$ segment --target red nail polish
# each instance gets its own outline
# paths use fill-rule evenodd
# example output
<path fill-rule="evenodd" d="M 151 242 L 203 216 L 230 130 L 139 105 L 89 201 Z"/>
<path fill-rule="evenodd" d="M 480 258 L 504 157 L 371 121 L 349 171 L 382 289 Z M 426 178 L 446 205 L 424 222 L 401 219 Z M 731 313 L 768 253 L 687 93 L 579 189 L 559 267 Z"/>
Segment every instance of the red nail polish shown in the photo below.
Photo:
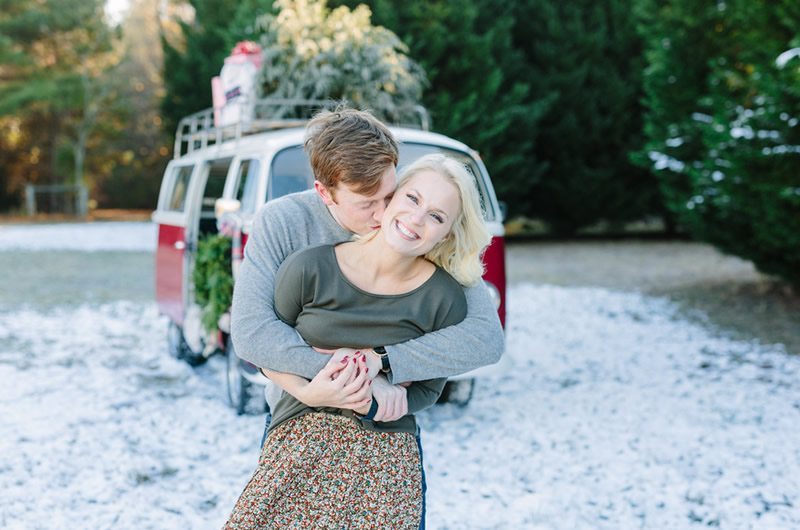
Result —
<path fill-rule="evenodd" d="M 355 363 L 357 362 L 357 358 L 354 357 L 352 360 L 354 364 Z"/>
<path fill-rule="evenodd" d="M 359 350 L 355 352 L 355 355 L 357 355 L 361 354 L 361 351 Z"/>
<path fill-rule="evenodd" d="M 342 364 L 346 364 L 348 362 L 348 358 L 346 355 L 341 361 Z"/>

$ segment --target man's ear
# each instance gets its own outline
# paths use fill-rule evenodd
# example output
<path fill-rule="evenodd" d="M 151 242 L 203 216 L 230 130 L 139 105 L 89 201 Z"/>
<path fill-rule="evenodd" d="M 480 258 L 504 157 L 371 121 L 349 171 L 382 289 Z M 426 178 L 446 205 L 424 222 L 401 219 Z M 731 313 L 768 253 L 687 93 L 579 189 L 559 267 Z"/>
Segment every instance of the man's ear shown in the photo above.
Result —
<path fill-rule="evenodd" d="M 315 180 L 314 184 L 314 188 L 321 198 L 326 206 L 330 206 L 335 204 L 335 199 L 334 201 L 333 195 L 329 189 L 319 181 Z"/>

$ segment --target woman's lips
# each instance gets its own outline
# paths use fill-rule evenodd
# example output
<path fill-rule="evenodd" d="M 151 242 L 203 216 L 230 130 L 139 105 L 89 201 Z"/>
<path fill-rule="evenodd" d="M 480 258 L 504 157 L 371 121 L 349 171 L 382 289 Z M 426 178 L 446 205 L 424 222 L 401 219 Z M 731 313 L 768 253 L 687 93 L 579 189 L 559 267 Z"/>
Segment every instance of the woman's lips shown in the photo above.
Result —
<path fill-rule="evenodd" d="M 419 239 L 419 235 L 414 232 L 407 227 L 398 220 L 394 222 L 399 233 L 405 238 L 409 240 L 415 240 Z"/>

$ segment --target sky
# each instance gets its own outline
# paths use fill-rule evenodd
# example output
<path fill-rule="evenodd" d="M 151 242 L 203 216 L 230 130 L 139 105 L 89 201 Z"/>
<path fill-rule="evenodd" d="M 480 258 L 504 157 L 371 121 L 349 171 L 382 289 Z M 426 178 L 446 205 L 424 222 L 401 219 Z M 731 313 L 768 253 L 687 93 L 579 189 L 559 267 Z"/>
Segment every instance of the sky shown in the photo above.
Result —
<path fill-rule="evenodd" d="M 130 5 L 130 0 L 106 0 L 105 9 L 110 20 L 113 24 L 117 24 L 121 22 L 126 12 Z"/>

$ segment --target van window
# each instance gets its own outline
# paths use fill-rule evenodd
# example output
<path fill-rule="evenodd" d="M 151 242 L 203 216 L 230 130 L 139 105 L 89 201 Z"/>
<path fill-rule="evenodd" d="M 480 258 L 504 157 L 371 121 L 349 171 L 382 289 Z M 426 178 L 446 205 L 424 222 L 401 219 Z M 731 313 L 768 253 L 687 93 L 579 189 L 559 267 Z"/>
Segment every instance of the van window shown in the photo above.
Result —
<path fill-rule="evenodd" d="M 186 197 L 193 168 L 193 166 L 181 166 L 174 169 L 174 177 L 172 183 L 172 188 L 166 209 L 170 211 L 183 212 L 186 205 Z"/>
<path fill-rule="evenodd" d="M 240 201 L 240 212 L 244 214 L 254 213 L 256 209 L 257 197 L 256 197 L 260 164 L 259 160 L 242 160 L 238 169 L 237 181 L 235 198 Z"/>
<path fill-rule="evenodd" d="M 314 178 L 307 156 L 300 145 L 280 151 L 273 160 L 268 195 L 269 200 L 291 193 L 308 189 L 313 185 Z M 491 202 L 487 200 L 488 192 L 479 167 L 475 160 L 466 153 L 434 145 L 417 143 L 400 143 L 399 148 L 399 157 L 398 172 L 415 160 L 427 154 L 438 153 L 447 155 L 459 161 L 467 167 L 475 178 L 484 215 L 487 220 L 494 220 L 498 214 L 492 210 Z"/>
<path fill-rule="evenodd" d="M 268 199 L 271 200 L 292 193 L 306 190 L 312 187 L 314 179 L 307 155 L 303 150 L 302 146 L 296 146 L 280 151 L 273 159 L 269 181 Z"/>
<path fill-rule="evenodd" d="M 217 233 L 215 211 L 215 201 L 223 196 L 223 191 L 229 167 L 232 160 L 231 158 L 213 160 L 208 162 L 208 170 L 206 182 L 201 204 L 199 234 Z"/>

